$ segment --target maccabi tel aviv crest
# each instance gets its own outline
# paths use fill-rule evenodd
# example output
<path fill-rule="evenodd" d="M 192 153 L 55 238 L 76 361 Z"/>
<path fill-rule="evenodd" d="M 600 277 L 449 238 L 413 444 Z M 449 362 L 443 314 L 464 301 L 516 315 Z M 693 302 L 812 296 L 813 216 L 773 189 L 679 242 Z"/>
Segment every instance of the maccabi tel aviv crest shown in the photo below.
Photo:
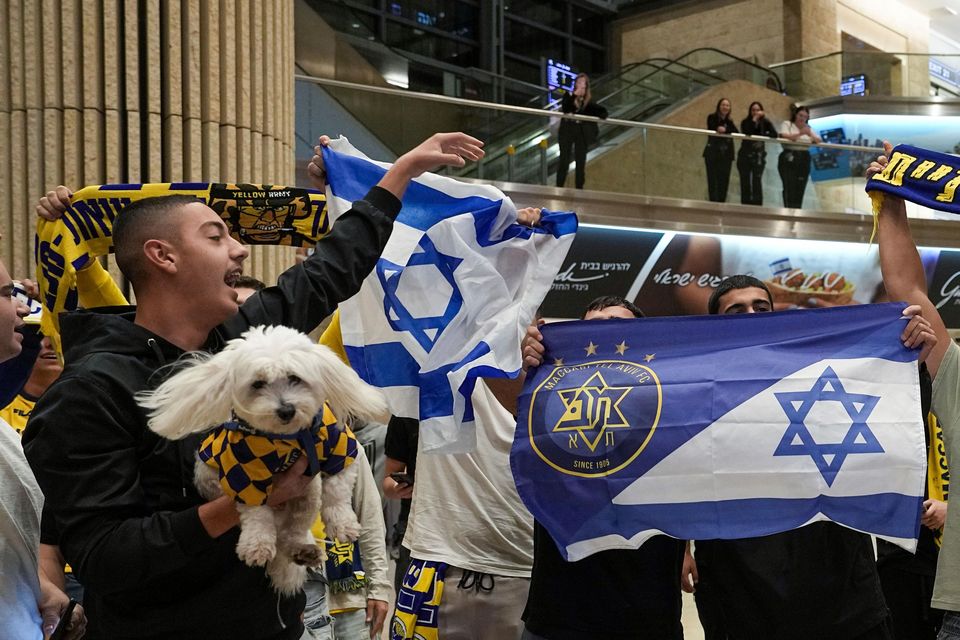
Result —
<path fill-rule="evenodd" d="M 541 460 L 562 473 L 583 477 L 603 477 L 613 475 L 638 457 L 650 441 L 659 421 L 662 404 L 662 389 L 652 364 L 656 354 L 639 355 L 636 362 L 623 356 L 629 347 L 625 343 L 604 345 L 591 342 L 583 348 L 587 356 L 598 358 L 567 365 L 561 360 L 554 361 L 552 371 L 533 391 L 529 405 L 528 434 L 533 449 Z M 603 351 L 608 351 L 617 358 L 601 359 Z"/>

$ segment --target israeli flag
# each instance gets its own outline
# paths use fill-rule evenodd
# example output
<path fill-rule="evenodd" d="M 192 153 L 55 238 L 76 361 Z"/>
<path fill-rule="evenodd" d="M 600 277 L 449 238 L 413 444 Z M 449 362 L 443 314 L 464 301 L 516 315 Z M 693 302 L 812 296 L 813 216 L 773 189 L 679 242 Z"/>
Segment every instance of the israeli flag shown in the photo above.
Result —
<path fill-rule="evenodd" d="M 916 351 L 904 348 L 899 337 L 905 325 L 902 303 L 744 315 L 571 322 L 543 326 L 546 361 L 529 374 L 520 400 L 519 419 L 511 462 L 520 496 L 533 515 L 548 529 L 567 560 L 578 560 L 602 550 L 635 548 L 659 532 L 680 539 L 731 539 L 770 535 L 826 519 L 915 550 L 925 483 L 926 454 Z"/>
<path fill-rule="evenodd" d="M 449 453 L 470 451 L 476 446 L 471 396 L 477 377 L 516 377 L 521 366 L 520 341 L 567 254 L 577 228 L 577 218 L 573 212 L 543 212 L 540 225 L 533 229 L 517 223 L 517 211 L 510 199 L 494 187 L 465 183 L 427 173 L 409 185 L 391 236 L 376 267 L 357 295 L 340 305 L 342 338 L 347 356 L 361 378 L 384 391 L 394 415 L 419 418 L 422 450 Z M 323 150 L 328 183 L 328 210 L 333 218 L 347 210 L 381 179 L 389 165 L 369 160 L 341 137 Z"/>

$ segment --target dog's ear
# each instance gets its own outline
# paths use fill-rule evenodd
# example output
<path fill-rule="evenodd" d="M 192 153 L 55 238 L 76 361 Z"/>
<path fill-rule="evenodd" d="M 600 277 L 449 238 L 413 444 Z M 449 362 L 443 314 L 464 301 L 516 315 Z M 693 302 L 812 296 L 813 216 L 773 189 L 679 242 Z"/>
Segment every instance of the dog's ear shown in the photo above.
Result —
<path fill-rule="evenodd" d="M 139 404 L 150 412 L 148 428 L 165 438 L 175 440 L 183 438 L 193 433 L 199 433 L 229 420 L 232 403 L 232 370 L 236 351 L 229 348 L 213 356 L 202 354 L 191 354 L 192 361 L 154 390 L 138 393 L 135 398 Z"/>
<path fill-rule="evenodd" d="M 343 420 L 350 415 L 384 422 L 389 420 L 389 409 L 381 392 L 361 379 L 357 373 L 325 346 L 313 343 L 310 353 L 310 360 L 314 378 L 322 384 L 327 393 L 326 401 L 338 419 Z"/>

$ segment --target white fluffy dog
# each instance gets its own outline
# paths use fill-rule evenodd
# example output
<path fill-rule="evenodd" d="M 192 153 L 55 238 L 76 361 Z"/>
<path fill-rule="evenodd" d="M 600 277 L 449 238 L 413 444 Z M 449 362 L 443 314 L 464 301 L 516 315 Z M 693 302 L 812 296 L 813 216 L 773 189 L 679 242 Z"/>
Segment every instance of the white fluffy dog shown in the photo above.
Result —
<path fill-rule="evenodd" d="M 315 416 L 322 416 L 325 401 L 341 425 L 350 416 L 381 419 L 388 413 L 384 399 L 331 351 L 292 329 L 279 326 L 251 328 L 216 355 L 193 354 L 193 360 L 153 391 L 138 394 L 138 402 L 151 412 L 149 428 L 163 437 L 176 440 L 235 420 L 233 438 L 266 438 L 256 443 L 258 451 L 277 442 L 276 435 L 320 428 Z M 249 566 L 265 566 L 275 590 L 289 595 L 300 589 L 306 577 L 305 565 L 317 565 L 326 557 L 323 548 L 317 546 L 310 530 L 319 510 L 329 537 L 354 541 L 361 529 L 351 504 L 357 465 L 351 465 L 341 472 L 322 478 L 317 474 L 303 497 L 288 501 L 278 511 L 265 504 L 243 504 L 238 497 L 241 530 L 236 553 Z M 219 470 L 198 458 L 195 467 L 195 485 L 208 501 L 226 493 Z M 291 466 L 299 454 L 287 455 L 283 468 Z"/>

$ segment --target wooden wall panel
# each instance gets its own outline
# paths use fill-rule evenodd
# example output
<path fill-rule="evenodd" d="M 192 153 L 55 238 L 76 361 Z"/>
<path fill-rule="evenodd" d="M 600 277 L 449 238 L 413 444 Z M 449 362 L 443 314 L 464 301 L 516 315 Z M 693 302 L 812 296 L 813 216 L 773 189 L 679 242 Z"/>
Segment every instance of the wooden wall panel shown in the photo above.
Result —
<path fill-rule="evenodd" d="M 34 272 L 32 251 L 36 200 L 55 186 L 63 183 L 74 189 L 106 182 L 152 182 L 190 180 L 274 182 L 291 184 L 293 173 L 293 0 L 0 0 L 0 182 L 7 187 L 0 190 L 0 256 L 17 275 Z M 271 283 L 292 261 L 292 250 L 253 247 L 246 271 Z"/>
<path fill-rule="evenodd" d="M 9 7 L 8 35 L 10 46 L 9 62 L 10 66 L 11 162 L 11 203 L 12 215 L 9 230 L 11 236 L 10 259 L 14 269 L 13 273 L 20 274 L 16 267 L 25 264 L 25 247 L 27 241 L 28 229 L 24 212 L 29 204 L 26 195 L 28 191 L 28 173 L 26 149 L 27 142 L 26 133 L 25 53 L 24 38 L 24 9 L 23 2 L 11 0 Z"/>
<path fill-rule="evenodd" d="M 201 172 L 204 181 L 219 181 L 223 179 L 220 173 L 220 55 L 220 0 L 201 0 L 200 9 L 200 66 L 203 71 L 200 77 L 198 89 L 200 93 L 202 162 Z"/>
<path fill-rule="evenodd" d="M 235 80 L 237 65 L 236 31 L 237 27 L 237 13 L 236 0 L 219 0 L 221 17 L 219 35 L 220 75 L 220 154 L 221 174 L 224 181 L 231 182 L 238 179 L 237 146 L 237 96 Z"/>
<path fill-rule="evenodd" d="M 201 179 L 203 162 L 202 155 L 201 114 L 200 100 L 201 96 L 201 70 L 200 39 L 201 35 L 200 0 L 182 0 L 181 8 L 182 20 L 181 36 L 182 58 L 183 149 L 184 162 L 182 179 L 189 181 L 197 181 Z"/>
<path fill-rule="evenodd" d="M 0 3 L 0 184 L 8 185 L 8 189 L 0 189 L 0 251 L 0 257 L 9 269 L 13 269 L 12 250 L 14 236 L 12 232 L 13 213 L 12 204 L 12 183 L 11 98 L 11 78 L 10 31 L 11 27 L 9 7 L 7 3 Z"/>
<path fill-rule="evenodd" d="M 251 33 L 250 14 L 250 0 L 235 0 L 236 14 L 236 36 L 233 44 L 236 48 L 236 67 L 233 80 L 237 99 L 236 112 L 237 136 L 237 179 L 243 182 L 251 182 L 255 179 L 251 172 L 250 136 L 251 114 L 251 66 L 250 45 Z"/>
<path fill-rule="evenodd" d="M 144 86 L 141 81 L 140 62 L 141 32 L 139 26 L 139 17 L 138 0 L 121 0 L 121 6 L 123 25 L 123 67 L 118 70 L 118 75 L 123 74 L 123 79 L 121 127 L 125 128 L 123 150 L 124 154 L 125 170 L 122 180 L 126 182 L 140 182 L 143 174 L 141 159 L 142 142 L 141 137 L 144 127 L 140 124 L 146 112 L 141 109 L 140 90 Z"/>
<path fill-rule="evenodd" d="M 42 0 L 42 39 L 44 43 L 42 65 L 42 87 L 43 91 L 42 104 L 44 139 L 43 152 L 43 191 L 47 191 L 64 182 L 64 155 L 65 151 L 63 123 L 63 81 L 62 62 L 63 50 L 59 47 L 49 46 L 45 43 L 61 41 L 61 26 L 60 3 L 56 0 Z"/>

